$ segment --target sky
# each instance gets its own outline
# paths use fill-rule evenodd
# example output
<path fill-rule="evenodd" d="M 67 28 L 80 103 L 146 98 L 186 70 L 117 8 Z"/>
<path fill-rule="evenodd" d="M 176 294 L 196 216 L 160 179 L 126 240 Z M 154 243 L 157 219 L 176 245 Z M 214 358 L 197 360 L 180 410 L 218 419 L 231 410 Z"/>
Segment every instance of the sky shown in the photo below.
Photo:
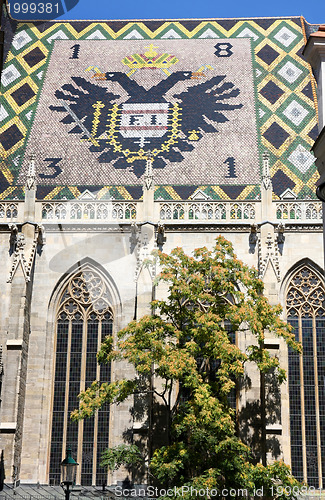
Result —
<path fill-rule="evenodd" d="M 325 4 L 324 0 L 309 1 L 303 0 L 223 0 L 117 0 L 80 0 L 76 6 L 58 19 L 75 20 L 142 19 L 175 19 L 198 18 L 237 18 L 295 16 L 303 15 L 309 24 L 325 24 Z"/>

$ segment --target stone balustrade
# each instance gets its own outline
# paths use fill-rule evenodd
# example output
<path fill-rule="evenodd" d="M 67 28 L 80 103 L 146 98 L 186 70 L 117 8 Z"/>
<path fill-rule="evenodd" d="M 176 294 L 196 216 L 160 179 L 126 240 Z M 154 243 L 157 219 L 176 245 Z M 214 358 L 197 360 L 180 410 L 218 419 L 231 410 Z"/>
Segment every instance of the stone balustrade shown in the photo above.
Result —
<path fill-rule="evenodd" d="M 22 215 L 23 203 L 24 202 L 8 201 L 1 201 L 0 204 L 0 223 L 3 222 L 17 222 L 18 218 L 20 219 Z"/>
<path fill-rule="evenodd" d="M 248 202 L 242 201 L 156 201 L 154 205 L 155 219 L 167 223 L 188 223 L 200 221 L 223 223 L 230 222 L 259 223 L 261 202 L 256 200 Z M 127 223 L 141 220 L 142 208 L 143 203 L 138 201 L 101 201 L 97 200 L 89 202 L 73 200 L 64 200 L 60 201 L 36 202 L 43 222 L 72 222 L 76 223 L 95 222 L 123 222 Z M 275 221 L 290 222 L 322 222 L 322 203 L 318 201 L 312 201 L 306 200 L 296 201 L 278 201 L 274 202 Z M 0 206 L 0 222 L 23 222 L 24 201 L 1 201 Z"/>
<path fill-rule="evenodd" d="M 276 201 L 276 219 L 278 220 L 292 222 L 297 221 L 301 222 L 322 221 L 322 203 L 319 201 L 294 201 L 290 202 L 286 201 Z"/>
<path fill-rule="evenodd" d="M 111 222 L 122 221 L 126 222 L 135 221 L 137 218 L 137 202 L 121 201 L 96 201 L 92 202 L 72 201 L 64 201 L 56 202 L 42 202 L 42 221 L 51 222 L 93 222 Z"/>
<path fill-rule="evenodd" d="M 197 221 L 218 222 L 226 222 L 237 221 L 254 222 L 256 218 L 256 206 L 260 204 L 260 202 L 235 202 L 207 201 L 208 202 L 197 201 L 193 202 L 181 201 L 179 202 L 159 202 L 159 219 L 162 221 L 171 222 L 176 221 L 193 222 Z"/>

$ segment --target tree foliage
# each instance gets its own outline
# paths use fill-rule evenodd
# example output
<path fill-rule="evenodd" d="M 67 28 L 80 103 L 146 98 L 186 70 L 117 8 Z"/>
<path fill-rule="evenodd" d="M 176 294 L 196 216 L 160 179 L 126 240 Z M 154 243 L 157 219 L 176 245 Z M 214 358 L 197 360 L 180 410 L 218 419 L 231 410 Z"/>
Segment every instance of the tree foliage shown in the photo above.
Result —
<path fill-rule="evenodd" d="M 113 448 L 108 449 L 102 454 L 101 465 L 107 467 L 110 471 L 116 470 L 122 466 L 122 465 L 135 466 L 142 464 L 142 458 L 141 453 L 138 447 L 134 445 L 127 445 L 123 444 L 117 446 Z"/>
<path fill-rule="evenodd" d="M 244 372 L 244 363 L 255 363 L 259 372 L 266 373 L 273 369 L 281 383 L 285 378 L 285 371 L 280 367 L 278 358 L 271 355 L 264 347 L 265 332 L 269 331 L 281 338 L 294 350 L 301 351 L 301 346 L 295 342 L 291 329 L 280 317 L 281 306 L 271 306 L 263 294 L 263 283 L 258 277 L 256 270 L 245 265 L 235 255 L 231 243 L 219 236 L 212 251 L 204 247 L 195 250 L 192 256 L 186 255 L 182 248 L 176 248 L 168 255 L 159 252 L 161 271 L 156 284 L 162 281 L 168 283 L 168 293 L 166 299 L 152 301 L 152 315 L 133 321 L 124 329 L 119 332 L 116 346 L 110 336 L 106 338 L 98 354 L 99 364 L 123 360 L 135 366 L 136 374 L 132 380 L 118 380 L 111 383 L 94 383 L 80 395 L 80 407 L 73 414 L 73 418 L 78 419 L 92 415 L 105 403 L 118 403 L 135 394 L 144 396 L 151 393 L 166 409 L 165 436 L 165 445 L 155 449 L 150 459 L 150 470 L 154 477 L 163 485 L 189 485 L 212 488 L 252 486 L 255 477 L 266 484 L 272 474 L 270 467 L 254 466 L 249 463 L 249 448 L 236 436 L 235 413 L 229 404 L 229 395 Z M 252 341 L 243 353 L 233 341 L 236 331 L 238 336 L 249 334 Z M 277 463 L 282 472 L 282 480 L 290 476 L 286 475 L 281 464 Z"/>

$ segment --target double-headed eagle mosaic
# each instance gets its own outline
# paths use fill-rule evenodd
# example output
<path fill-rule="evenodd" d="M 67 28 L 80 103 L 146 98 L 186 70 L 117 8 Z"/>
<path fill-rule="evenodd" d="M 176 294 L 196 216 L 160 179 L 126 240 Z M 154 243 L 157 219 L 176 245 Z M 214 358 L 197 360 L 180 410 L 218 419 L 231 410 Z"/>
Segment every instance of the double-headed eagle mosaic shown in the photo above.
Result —
<path fill-rule="evenodd" d="M 241 91 L 223 75 L 208 77 L 208 71 L 213 67 L 203 66 L 196 71 L 179 71 L 169 72 L 169 68 L 179 60 L 169 54 L 158 54 L 150 44 L 149 50 L 143 54 L 135 54 L 122 60 L 132 70 L 128 73 L 118 72 L 101 72 L 96 68 L 93 81 L 79 76 L 71 77 L 73 83 L 65 84 L 54 93 L 58 104 L 50 106 L 51 110 L 65 114 L 61 122 L 74 126 L 69 130 L 69 134 L 79 134 L 82 141 L 88 141 L 90 152 L 97 153 L 99 163 L 110 163 L 117 169 L 131 169 L 138 178 L 145 170 L 147 150 L 150 150 L 153 168 L 163 169 L 168 163 L 176 163 L 184 160 L 184 153 L 192 151 L 205 134 L 218 132 L 218 124 L 228 121 L 229 112 L 244 107 L 241 103 L 235 103 Z M 138 83 L 132 76 L 136 71 L 150 68 L 159 69 L 164 72 L 164 77 L 159 83 L 147 89 Z M 112 93 L 102 85 L 98 84 L 96 80 L 117 82 L 124 92 Z M 229 48 L 223 49 L 217 43 L 216 48 L 219 53 L 231 54 Z M 179 91 L 179 82 L 183 82 L 184 91 Z M 121 103 L 120 98 L 126 93 L 128 97 Z"/>

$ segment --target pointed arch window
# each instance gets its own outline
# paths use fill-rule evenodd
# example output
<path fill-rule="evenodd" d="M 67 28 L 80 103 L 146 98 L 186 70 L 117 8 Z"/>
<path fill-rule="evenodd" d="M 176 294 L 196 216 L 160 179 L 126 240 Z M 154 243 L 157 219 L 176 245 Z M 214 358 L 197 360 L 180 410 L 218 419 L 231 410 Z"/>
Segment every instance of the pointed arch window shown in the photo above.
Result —
<path fill-rule="evenodd" d="M 325 313 L 325 291 L 323 282 L 313 269 L 305 265 L 296 271 L 292 278 L 288 288 L 286 301 L 288 322 L 294 327 L 295 338 L 303 344 L 303 354 L 297 354 L 289 349 L 289 387 L 290 409 L 291 457 L 292 471 L 297 479 L 306 481 L 310 486 L 323 487 L 325 475 Z"/>
<path fill-rule="evenodd" d="M 70 417 L 71 411 L 78 407 L 78 394 L 96 380 L 110 382 L 110 365 L 98 366 L 96 356 L 102 342 L 107 335 L 112 335 L 113 317 L 110 305 L 110 296 L 108 288 L 101 276 L 91 268 L 86 266 L 71 277 L 63 290 L 59 304 L 56 321 L 56 350 L 50 460 L 49 479 L 51 484 L 60 484 L 60 462 L 64 457 L 67 444 L 71 446 L 73 455 L 79 464 L 77 482 L 83 485 L 102 485 L 107 480 L 107 474 L 100 464 L 100 458 L 104 449 L 108 447 L 109 435 L 109 407 L 103 409 L 94 417 L 76 423 L 71 421 Z"/>

